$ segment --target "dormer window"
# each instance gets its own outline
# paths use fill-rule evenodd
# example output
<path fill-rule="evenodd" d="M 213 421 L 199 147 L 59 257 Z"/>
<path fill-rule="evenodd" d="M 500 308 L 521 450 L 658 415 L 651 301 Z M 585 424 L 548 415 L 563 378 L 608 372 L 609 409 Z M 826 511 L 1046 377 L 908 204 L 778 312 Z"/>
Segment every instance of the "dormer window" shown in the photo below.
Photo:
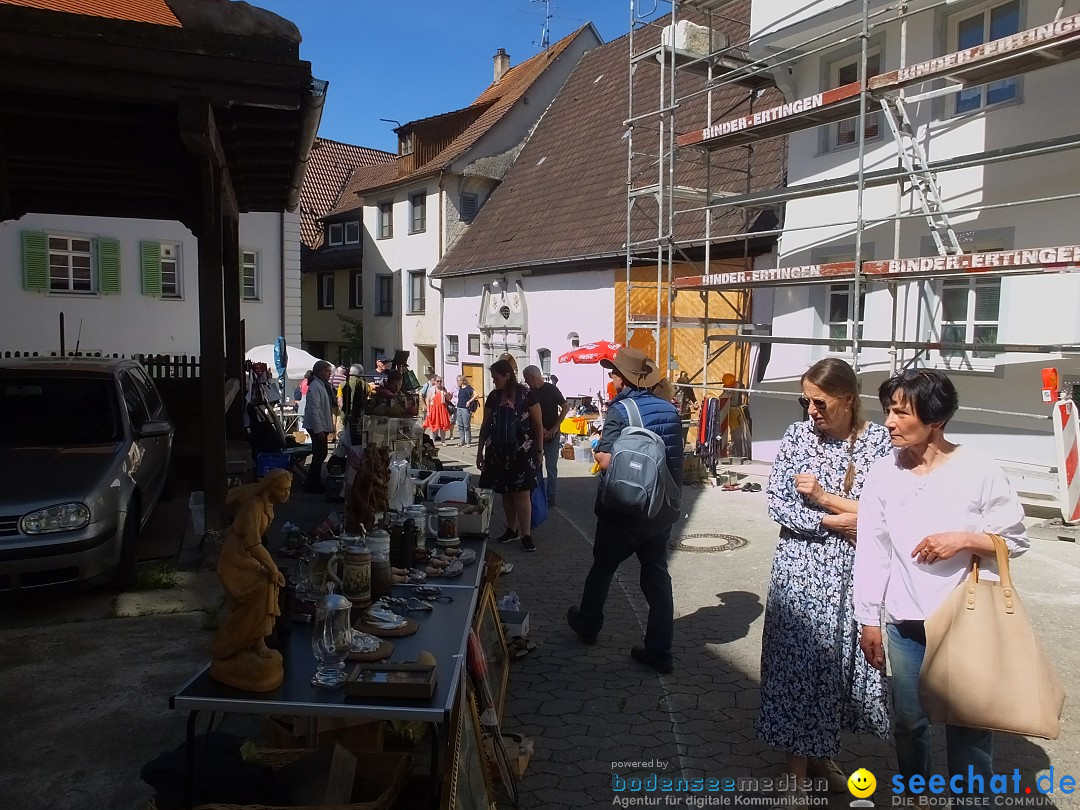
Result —
<path fill-rule="evenodd" d="M 327 242 L 329 246 L 339 246 L 343 244 L 344 234 L 344 227 L 343 223 L 332 223 L 328 225 Z"/>
<path fill-rule="evenodd" d="M 414 150 L 414 133 L 412 132 L 399 133 L 399 155 L 402 156 L 412 154 Z"/>
<path fill-rule="evenodd" d="M 352 221 L 344 223 L 344 243 L 347 245 L 359 244 L 360 240 L 360 225 L 359 221 Z"/>

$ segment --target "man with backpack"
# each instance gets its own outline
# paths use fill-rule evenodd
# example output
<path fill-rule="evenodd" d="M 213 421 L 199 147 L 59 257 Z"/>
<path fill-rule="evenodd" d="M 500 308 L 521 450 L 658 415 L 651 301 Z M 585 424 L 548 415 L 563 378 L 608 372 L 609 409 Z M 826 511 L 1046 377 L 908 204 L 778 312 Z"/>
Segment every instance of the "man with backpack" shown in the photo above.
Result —
<path fill-rule="evenodd" d="M 663 377 L 653 361 L 640 351 L 622 346 L 613 359 L 600 361 L 609 370 L 616 394 L 605 419 L 602 437 L 594 455 L 602 471 L 595 506 L 597 525 L 593 549 L 593 563 L 585 581 L 580 606 L 572 606 L 567 613 L 567 623 L 585 644 L 594 644 L 604 623 L 603 611 L 612 578 L 621 563 L 635 553 L 641 566 L 640 586 L 650 608 L 643 646 L 633 646 L 630 657 L 662 674 L 673 672 L 673 595 L 667 565 L 667 547 L 672 527 L 680 513 L 683 446 L 681 420 L 673 404 L 654 395 L 651 390 Z"/>

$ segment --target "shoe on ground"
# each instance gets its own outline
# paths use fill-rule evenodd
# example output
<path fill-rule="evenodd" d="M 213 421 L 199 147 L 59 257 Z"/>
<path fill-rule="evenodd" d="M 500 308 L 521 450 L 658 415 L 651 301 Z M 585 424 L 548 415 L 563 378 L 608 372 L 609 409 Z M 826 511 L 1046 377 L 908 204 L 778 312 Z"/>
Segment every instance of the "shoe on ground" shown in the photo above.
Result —
<path fill-rule="evenodd" d="M 567 610 L 566 619 L 568 625 L 577 635 L 582 642 L 588 645 L 594 645 L 597 641 L 597 633 L 586 628 L 580 617 L 580 611 L 578 606 L 572 606 Z"/>
<path fill-rule="evenodd" d="M 632 659 L 651 668 L 659 674 L 669 674 L 673 672 L 673 660 L 669 657 L 665 657 L 641 647 L 636 646 L 631 649 L 631 655 Z"/>
<path fill-rule="evenodd" d="M 556 507 L 556 500 L 553 496 L 548 499 L 547 505 L 549 509 L 552 508 Z"/>
<path fill-rule="evenodd" d="M 807 777 L 811 779 L 827 779 L 827 788 L 829 793 L 838 794 L 848 794 L 848 777 L 832 759 L 809 759 L 807 766 Z"/>
<path fill-rule="evenodd" d="M 496 542 L 503 544 L 509 543 L 518 537 L 518 532 L 507 529 L 496 539 Z"/>
<path fill-rule="evenodd" d="M 522 538 L 522 546 L 524 551 L 529 552 L 535 552 L 537 548 L 530 535 L 524 535 Z"/>

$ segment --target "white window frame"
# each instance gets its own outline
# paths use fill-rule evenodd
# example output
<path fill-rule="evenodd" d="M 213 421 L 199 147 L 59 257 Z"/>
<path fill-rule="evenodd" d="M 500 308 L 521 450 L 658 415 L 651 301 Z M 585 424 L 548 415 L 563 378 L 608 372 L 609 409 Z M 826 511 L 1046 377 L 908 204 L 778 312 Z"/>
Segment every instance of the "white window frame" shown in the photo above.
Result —
<path fill-rule="evenodd" d="M 241 300 L 246 301 L 261 301 L 261 275 L 259 271 L 260 259 L 259 251 L 247 248 L 241 248 L 240 252 L 242 269 Z"/>
<path fill-rule="evenodd" d="M 377 204 L 377 239 L 388 239 L 393 238 L 393 201 L 382 201 Z"/>
<path fill-rule="evenodd" d="M 459 362 L 459 353 L 460 347 L 458 335 L 447 335 L 446 338 L 447 343 L 446 352 L 446 362 L 455 364 Z"/>
<path fill-rule="evenodd" d="M 946 328 L 962 325 L 964 329 L 963 340 L 950 342 L 975 343 L 976 330 L 996 327 L 995 343 L 1002 343 L 1002 277 L 977 274 L 965 274 L 937 280 L 934 285 L 934 293 L 937 299 L 934 309 L 934 321 L 938 329 L 935 340 L 945 342 Z M 999 355 L 983 353 L 976 351 L 944 352 L 938 351 L 936 355 L 936 362 L 943 369 L 989 371 L 996 368 Z M 964 285 L 967 289 L 965 320 L 946 322 L 944 316 L 944 303 L 946 288 Z M 997 286 L 998 290 L 998 311 L 996 320 L 974 318 L 977 287 Z M 1008 250 L 1012 245 L 1002 238 L 979 238 L 977 231 L 971 241 L 965 241 L 961 234 L 961 243 L 966 253 Z"/>
<path fill-rule="evenodd" d="M 339 246 L 344 244 L 344 224 L 340 222 L 336 222 L 328 224 L 327 244 L 330 246 Z"/>
<path fill-rule="evenodd" d="M 831 340 L 848 341 L 853 339 L 852 328 L 854 324 L 854 307 L 855 299 L 853 282 L 841 282 L 828 285 L 826 292 L 825 324 L 826 336 Z M 867 288 L 864 282 L 860 290 L 860 319 L 857 325 L 856 333 L 860 341 L 864 335 Z M 832 306 L 833 298 L 844 298 L 845 315 L 843 320 L 832 320 Z M 852 346 L 848 344 L 830 344 L 827 351 L 832 354 L 851 354 Z"/>
<path fill-rule="evenodd" d="M 977 114 L 985 110 L 1019 102 L 1021 95 L 1021 83 L 1019 77 L 1010 77 L 982 85 L 966 88 L 948 97 L 948 114 L 953 117 Z M 982 16 L 983 27 L 981 44 L 985 44 L 989 39 L 990 18 L 993 10 L 1006 6 L 1015 5 L 1017 10 L 1017 29 L 1014 33 L 1024 30 L 1024 3 L 1020 0 L 1006 0 L 1002 2 L 992 2 L 970 8 L 952 15 L 948 18 L 946 51 L 951 52 L 961 50 L 959 43 L 959 25 L 977 16 Z M 988 95 L 995 88 L 1010 86 L 1014 89 L 1009 98 L 993 102 L 988 102 Z M 979 102 L 977 106 L 962 110 L 958 110 L 958 103 L 962 95 L 975 93 L 979 93 Z"/>
<path fill-rule="evenodd" d="M 826 151 L 835 151 L 858 147 L 858 118 L 850 118 L 827 126 L 827 138 Z M 829 63 L 829 87 L 833 88 L 858 80 L 858 65 L 861 58 L 859 52 L 845 57 L 839 58 Z M 867 113 L 865 140 L 868 142 L 881 139 L 883 135 L 883 128 L 882 112 Z M 873 47 L 868 50 L 868 77 L 880 72 L 882 52 L 881 47 Z M 840 71 L 851 66 L 855 66 L 855 77 L 846 81 L 840 81 Z M 850 131 L 851 140 L 841 144 L 841 134 Z M 869 60 L 876 57 L 879 63 L 876 69 L 870 67 Z"/>
<path fill-rule="evenodd" d="M 335 277 L 333 272 L 317 273 L 317 285 L 318 293 L 317 308 L 321 310 L 332 310 L 334 306 Z"/>
<path fill-rule="evenodd" d="M 359 244 L 361 239 L 360 221 L 355 220 L 344 222 L 344 245 L 350 245 Z"/>
<path fill-rule="evenodd" d="M 161 296 L 164 299 L 178 300 L 183 298 L 183 289 L 181 247 L 179 243 L 163 242 L 159 244 Z M 167 268 L 171 265 L 171 271 Z"/>
<path fill-rule="evenodd" d="M 415 234 L 426 232 L 426 191 L 409 195 L 409 234 Z"/>
<path fill-rule="evenodd" d="M 408 271 L 408 315 L 423 315 L 426 311 L 426 270 Z M 419 295 L 417 295 L 417 284 L 419 291 Z"/>
<path fill-rule="evenodd" d="M 90 237 L 50 232 L 46 234 L 47 250 L 47 290 L 49 294 L 95 295 L 98 291 L 98 283 L 94 239 Z M 88 289 L 77 289 L 75 277 L 76 269 L 75 264 L 84 257 L 88 265 Z M 64 270 L 64 286 L 53 286 L 61 280 L 59 273 L 62 266 Z M 83 243 L 87 244 L 87 249 L 76 249 L 75 243 Z M 54 245 L 54 240 L 66 242 L 66 246 Z"/>
<path fill-rule="evenodd" d="M 350 309 L 363 309 L 363 275 L 362 271 L 353 271 L 352 276 L 352 285 L 350 305 Z"/>
<path fill-rule="evenodd" d="M 549 378 L 551 374 L 551 364 L 552 352 L 546 348 L 537 349 L 538 364 L 545 379 Z"/>

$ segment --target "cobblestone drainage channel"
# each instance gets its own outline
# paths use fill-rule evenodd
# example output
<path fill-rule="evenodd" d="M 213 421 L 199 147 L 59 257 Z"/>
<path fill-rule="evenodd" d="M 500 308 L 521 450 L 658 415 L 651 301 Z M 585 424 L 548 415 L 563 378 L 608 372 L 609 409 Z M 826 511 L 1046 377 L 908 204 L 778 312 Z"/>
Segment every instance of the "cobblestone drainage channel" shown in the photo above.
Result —
<path fill-rule="evenodd" d="M 700 533 L 696 534 L 689 534 L 671 538 L 668 543 L 668 549 L 698 553 L 710 553 L 724 551 L 731 551 L 745 547 L 748 543 L 748 539 L 735 535 L 711 533 Z"/>

